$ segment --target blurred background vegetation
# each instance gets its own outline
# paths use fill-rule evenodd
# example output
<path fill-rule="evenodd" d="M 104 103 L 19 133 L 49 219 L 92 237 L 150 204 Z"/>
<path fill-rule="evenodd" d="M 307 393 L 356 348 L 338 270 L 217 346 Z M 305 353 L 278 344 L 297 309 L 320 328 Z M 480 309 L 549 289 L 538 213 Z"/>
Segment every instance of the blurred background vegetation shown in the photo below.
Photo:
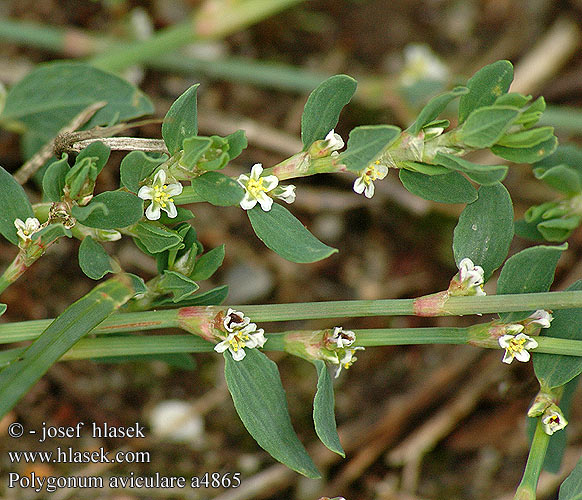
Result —
<path fill-rule="evenodd" d="M 194 367 L 174 367 L 160 359 L 118 364 L 75 362 L 57 364 L 0 424 L 0 474 L 75 475 L 201 475 L 207 472 L 242 472 L 242 487 L 228 490 L 62 490 L 50 498 L 167 499 L 312 499 L 342 495 L 348 500 L 470 500 L 511 499 L 528 455 L 524 413 L 538 388 L 530 365 L 500 366 L 500 352 L 486 353 L 466 346 L 421 346 L 368 349 L 336 382 L 336 416 L 347 458 L 343 460 L 316 443 L 310 415 L 316 377 L 310 363 L 278 354 L 271 357 L 279 364 L 294 425 L 324 474 L 324 480 L 306 480 L 277 463 L 258 447 L 240 423 L 224 384 L 221 356 L 196 355 Z M 3 0 L 0 4 L 0 82 L 8 89 L 41 62 L 67 58 L 89 59 L 137 84 L 156 104 L 156 117 L 163 117 L 173 100 L 191 85 L 199 81 L 199 126 L 202 134 L 225 134 L 244 128 L 250 145 L 227 171 L 233 176 L 259 162 L 268 167 L 300 150 L 300 116 L 308 93 L 329 74 L 345 73 L 359 79 L 359 91 L 343 113 L 336 131 L 344 137 L 357 125 L 386 123 L 406 127 L 430 96 L 464 81 L 477 69 L 498 59 L 510 59 L 517 68 L 513 90 L 545 96 L 551 110 L 544 124 L 556 124 L 560 142 L 577 142 L 582 134 L 582 102 L 581 1 L 419 0 L 149 0 Z M 451 250 L 452 232 L 463 206 L 435 204 L 413 197 L 392 173 L 377 188 L 372 201 L 354 194 L 351 187 L 354 178 L 328 175 L 298 180 L 298 197 L 291 209 L 317 237 L 341 251 L 324 261 L 308 265 L 288 263 L 261 245 L 239 207 L 192 206 L 197 235 L 207 249 L 226 243 L 225 265 L 201 290 L 224 284 L 230 285 L 229 304 L 413 297 L 445 289 L 456 270 Z M 66 240 L 52 247 L 45 257 L 2 295 L 9 308 L 1 321 L 20 321 L 54 317 L 93 286 L 76 265 L 77 242 Z M 83 439 L 40 444 L 30 437 L 15 441 L 7 438 L 7 424 L 17 420 L 28 428 L 89 422 L 128 425 L 139 422 L 147 426 L 147 439 Z M 53 449 L 56 445 L 81 450 L 126 448 L 151 451 L 151 464 L 9 464 L 7 449 Z M 535 180 L 528 165 L 512 167 L 506 181 L 519 218 L 528 207 L 555 198 L 554 192 Z M 542 475 L 539 499 L 557 499 L 557 487 L 578 459 L 582 447 L 581 406 L 574 403 L 564 466 L 558 475 Z M 392 318 L 346 319 L 344 328 L 467 325 L 489 317 L 452 319 Z M 562 289 L 581 276 L 582 235 L 576 230 L 558 268 L 554 289 Z M 156 273 L 155 263 L 126 241 L 109 244 L 126 270 L 148 277 Z M 12 173 L 24 162 L 18 135 L 0 130 L 0 164 Z M 169 430 L 155 419 L 161 413 L 167 423 L 169 399 L 187 403 L 188 415 Z M 120 154 L 116 154 L 99 179 L 98 191 L 117 187 Z M 159 122 L 137 128 L 135 136 L 160 138 Z M 6 266 L 15 255 L 14 246 L 0 242 L 0 265 Z M 327 321 L 286 324 L 285 328 L 325 328 L 337 325 Z M 4 498 L 25 499 L 35 495 L 29 490 L 4 490 Z M 33 182 L 25 186 L 33 201 L 40 198 Z M 531 244 L 516 237 L 512 253 Z M 495 291 L 495 275 L 484 290 Z"/>

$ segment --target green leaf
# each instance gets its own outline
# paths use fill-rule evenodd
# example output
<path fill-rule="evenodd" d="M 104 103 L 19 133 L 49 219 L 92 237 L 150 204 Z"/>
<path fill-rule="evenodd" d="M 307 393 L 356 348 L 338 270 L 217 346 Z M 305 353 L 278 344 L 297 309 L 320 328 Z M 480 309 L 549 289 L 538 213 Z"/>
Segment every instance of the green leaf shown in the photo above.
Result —
<path fill-rule="evenodd" d="M 327 246 L 310 233 L 301 222 L 297 219 L 286 209 L 278 204 L 274 203 L 270 211 L 266 212 L 257 206 L 247 212 L 252 226 L 256 234 L 266 246 L 287 260 L 299 263 L 309 263 L 318 261 L 328 257 L 339 250 Z"/>
<path fill-rule="evenodd" d="M 321 360 L 314 360 L 313 362 L 316 368 L 318 375 L 317 391 L 315 395 L 313 407 L 313 418 L 316 432 L 319 438 L 327 448 L 345 458 L 345 453 L 341 445 L 337 431 L 334 409 L 335 402 L 332 381 L 325 363 Z"/>
<path fill-rule="evenodd" d="M 558 500 L 582 500 L 582 459 L 580 459 L 573 470 L 560 487 Z"/>
<path fill-rule="evenodd" d="M 429 175 L 440 175 L 444 174 L 449 173 L 449 169 L 441 165 L 436 165 L 419 162 L 411 161 L 403 161 L 403 169 L 409 170 L 413 172 L 418 172 L 422 174 Z"/>
<path fill-rule="evenodd" d="M 428 124 L 437 118 L 439 114 L 443 111 L 451 101 L 469 92 L 468 87 L 458 86 L 452 90 L 434 97 L 426 104 L 420 112 L 415 122 L 410 126 L 408 130 L 412 135 L 416 135 Z"/>
<path fill-rule="evenodd" d="M 482 107 L 472 112 L 467 119 L 460 130 L 458 137 L 460 141 L 469 146 L 475 148 L 488 148 L 497 143 L 508 129 L 519 114 L 519 110 L 509 107 L 489 106 L 491 107 Z"/>
<path fill-rule="evenodd" d="M 475 164 L 464 159 L 453 155 L 439 152 L 436 156 L 434 161 L 440 165 L 447 167 L 448 169 L 460 171 L 466 173 L 469 178 L 482 185 L 492 185 L 496 184 L 504 179 L 508 171 L 508 167 L 504 165 L 485 165 Z"/>
<path fill-rule="evenodd" d="M 225 378 L 237 412 L 247 430 L 260 446 L 274 458 L 295 471 L 311 478 L 322 477 L 296 435 L 291 423 L 285 394 L 276 364 L 270 360 L 261 352 L 256 349 L 247 349 L 245 358 L 235 362 L 228 351 L 224 353 L 225 363 Z"/>
<path fill-rule="evenodd" d="M 244 130 L 239 130 L 225 137 L 228 143 L 228 155 L 230 160 L 234 159 L 240 155 L 244 149 L 246 149 L 248 145 L 248 141 Z"/>
<path fill-rule="evenodd" d="M 137 193 L 140 187 L 140 182 L 147 178 L 153 173 L 155 169 L 167 159 L 166 154 L 159 158 L 155 158 L 141 151 L 132 151 L 123 158 L 120 167 L 120 177 L 121 185 L 125 187 L 133 193 Z"/>
<path fill-rule="evenodd" d="M 572 195 L 582 191 L 582 178 L 576 170 L 564 164 L 560 164 L 549 168 L 534 168 L 533 172 L 536 178 L 545 182 L 550 186 L 564 193 Z"/>
<path fill-rule="evenodd" d="M 172 155 L 181 150 L 184 139 L 197 135 L 198 130 L 197 119 L 197 91 L 199 84 L 195 84 L 187 90 L 172 104 L 163 121 L 162 128 L 162 136 L 169 151 Z"/>
<path fill-rule="evenodd" d="M 25 222 L 27 218 L 34 218 L 34 212 L 30 203 L 21 185 L 4 168 L 0 167 L 0 208 L 0 234 L 16 246 L 18 242 L 17 230 L 13 222 L 18 218 Z"/>
<path fill-rule="evenodd" d="M 199 257 L 196 262 L 193 271 L 190 276 L 191 279 L 195 281 L 202 281 L 210 278 L 222 264 L 225 254 L 225 246 L 224 244 L 219 247 L 213 249 Z"/>
<path fill-rule="evenodd" d="M 40 65 L 12 88 L 7 95 L 5 108 L 1 116 L 4 121 L 19 122 L 25 129 L 24 141 L 30 145 L 34 143 L 35 150 L 56 136 L 63 127 L 71 122 L 74 117 L 93 103 L 103 101 L 107 103 L 104 107 L 97 111 L 84 128 L 89 129 L 99 125 L 107 125 L 119 121 L 125 121 L 154 112 L 154 108 L 150 100 L 138 89 L 124 80 L 112 74 L 100 70 L 86 64 L 74 62 L 58 62 Z"/>
<path fill-rule="evenodd" d="M 482 68 L 474 74 L 468 82 L 469 93 L 462 96 L 459 103 L 459 123 L 463 123 L 472 112 L 476 109 L 494 104 L 497 99 L 508 90 L 513 79 L 513 66 L 509 61 L 501 60 Z"/>
<path fill-rule="evenodd" d="M 95 196 L 86 207 L 80 207 L 74 206 L 71 211 L 72 215 L 83 224 L 89 227 L 104 229 L 115 229 L 127 227 L 135 223 L 141 219 L 143 215 L 143 201 L 132 193 L 120 191 L 108 191 Z M 106 211 L 93 209 L 92 205 L 105 207 Z"/>
<path fill-rule="evenodd" d="M 105 166 L 110 157 L 111 149 L 103 143 L 99 141 L 91 143 L 78 154 L 75 161 L 75 164 L 79 163 L 86 158 L 89 158 L 93 161 L 95 169 L 95 176 L 93 181 Z"/>
<path fill-rule="evenodd" d="M 126 276 L 118 276 L 98 285 L 82 298 L 70 306 L 56 319 L 45 330 L 25 351 L 0 372 L 0 416 L 4 416 L 29 389 L 35 384 L 54 363 L 85 335 L 90 332 L 105 319 L 131 298 L 135 292 Z"/>
<path fill-rule="evenodd" d="M 0 316 L 1 316 L 5 313 L 7 309 L 7 305 L 5 304 L 1 304 L 0 302 Z"/>
<path fill-rule="evenodd" d="M 517 108 L 522 108 L 532 99 L 532 95 L 525 96 L 521 94 L 512 92 L 512 93 L 503 94 L 497 98 L 494 102 L 495 105 L 507 106 L 511 106 Z"/>
<path fill-rule="evenodd" d="M 67 159 L 68 157 L 65 153 L 62 159 L 54 162 L 47 168 L 42 180 L 42 185 L 45 198 L 49 201 L 56 202 L 60 201 L 63 195 L 63 190 L 65 186 L 65 179 L 70 169 Z"/>
<path fill-rule="evenodd" d="M 188 277 L 178 272 L 165 270 L 161 279 L 158 284 L 158 288 L 165 293 L 172 293 L 174 303 L 178 302 L 193 295 L 199 288 L 198 284 Z"/>
<path fill-rule="evenodd" d="M 212 146 L 212 139 L 209 137 L 199 137 L 195 136 L 187 138 L 183 142 L 183 153 L 180 159 L 180 164 L 187 168 L 192 169 L 196 168 L 199 158 Z"/>
<path fill-rule="evenodd" d="M 499 145 L 512 148 L 530 148 L 550 139 L 553 135 L 554 129 L 553 127 L 540 127 L 532 129 L 514 133 L 503 136 L 498 142 Z"/>
<path fill-rule="evenodd" d="M 219 305 L 223 303 L 228 294 L 228 285 L 223 285 L 206 292 L 197 294 L 175 303 L 172 299 L 165 297 L 157 299 L 153 302 L 153 307 L 161 307 L 168 306 L 175 308 L 177 304 L 181 307 L 192 306 L 198 306 Z"/>
<path fill-rule="evenodd" d="M 424 199 L 444 203 L 470 203 L 476 200 L 478 196 L 476 190 L 467 179 L 457 172 L 453 172 L 442 175 L 430 176 L 419 173 L 401 169 L 399 173 L 400 180 L 405 188 L 412 193 Z"/>
<path fill-rule="evenodd" d="M 552 154 L 556 149 L 558 145 L 558 139 L 554 136 L 549 139 L 535 146 L 528 148 L 510 148 L 498 145 L 491 146 L 491 150 L 495 155 L 515 163 L 534 163 L 539 161 Z"/>
<path fill-rule="evenodd" d="M 322 82 L 310 95 L 307 101 L 302 115 L 301 124 L 301 136 L 305 151 L 316 140 L 324 139 L 327 134 L 337 125 L 340 113 L 344 106 L 349 103 L 356 90 L 357 82 L 352 78 L 346 75 L 335 75 Z"/>
<path fill-rule="evenodd" d="M 65 228 L 63 224 L 56 223 L 52 223 L 47 226 L 34 234 L 34 238 L 40 238 L 42 245 L 46 247 L 57 239 L 64 236 L 71 238 L 72 234 L 71 229 Z"/>
<path fill-rule="evenodd" d="M 219 172 L 207 172 L 200 176 L 192 179 L 191 186 L 195 193 L 204 200 L 216 206 L 229 206 L 238 205 L 244 196 L 244 189 L 236 181 L 225 175 Z M 176 197 L 176 203 L 180 202 L 179 197 Z"/>
<path fill-rule="evenodd" d="M 547 292 L 552 284 L 557 263 L 563 251 L 567 249 L 568 245 L 564 244 L 559 246 L 547 246 L 541 245 L 528 248 L 510 257 L 506 262 L 501 271 L 497 285 L 497 294 L 515 294 Z M 506 313 L 501 315 L 502 320 L 507 323 L 524 319 L 534 311 Z"/>
<path fill-rule="evenodd" d="M 173 248 L 179 246 L 182 242 L 182 240 L 176 232 L 168 229 L 158 223 L 147 221 L 149 222 L 140 222 L 133 227 L 132 232 L 135 236 L 150 254 L 156 254 Z"/>
<path fill-rule="evenodd" d="M 349 170 L 358 172 L 366 168 L 387 148 L 398 139 L 401 131 L 398 127 L 386 125 L 378 125 L 374 126 L 364 126 L 356 127 L 350 132 L 346 151 L 340 155 L 341 162 L 344 163 Z"/>
<path fill-rule="evenodd" d="M 479 197 L 475 202 L 468 204 L 461 214 L 457 225 L 454 230 L 453 247 L 455 261 L 458 265 L 463 258 L 469 258 L 477 265 L 482 266 L 486 281 L 491 275 L 503 262 L 507 256 L 514 232 L 513 221 L 513 205 L 508 191 L 501 183 L 490 186 L 482 186 L 478 192 Z"/>
<path fill-rule="evenodd" d="M 537 241 L 544 241 L 543 235 L 538 231 L 537 227 L 537 223 L 530 223 L 522 219 L 514 222 L 514 226 L 515 234 L 520 237 L 526 239 Z"/>
<path fill-rule="evenodd" d="M 79 248 L 79 255 L 78 253 L 79 264 L 84 274 L 90 278 L 95 280 L 99 280 L 108 273 L 113 271 L 110 260 L 110 257 L 101 245 L 89 236 L 86 236 L 83 240 Z"/>
<path fill-rule="evenodd" d="M 569 217 L 560 218 L 539 222 L 536 229 L 541 233 L 545 240 L 559 242 L 566 240 L 580 224 L 581 220 L 581 216 L 573 216 Z"/>
<path fill-rule="evenodd" d="M 573 144 L 560 144 L 553 153 L 535 164 L 533 167 L 536 172 L 546 171 L 556 166 L 562 165 L 566 165 L 576 171 L 581 178 L 582 176 L 582 148 Z"/>
<path fill-rule="evenodd" d="M 544 384 L 551 388 L 558 387 L 567 383 L 582 373 L 582 357 L 551 354 L 534 353 L 533 360 L 535 372 L 540 384 Z M 582 336 L 580 328 L 580 324 L 582 324 L 582 308 L 575 309 L 564 309 L 553 311 L 554 318 L 549 329 L 542 329 L 540 336 L 576 340 L 582 340 Z M 569 291 L 582 290 L 582 281 L 578 281 L 566 289 Z"/>

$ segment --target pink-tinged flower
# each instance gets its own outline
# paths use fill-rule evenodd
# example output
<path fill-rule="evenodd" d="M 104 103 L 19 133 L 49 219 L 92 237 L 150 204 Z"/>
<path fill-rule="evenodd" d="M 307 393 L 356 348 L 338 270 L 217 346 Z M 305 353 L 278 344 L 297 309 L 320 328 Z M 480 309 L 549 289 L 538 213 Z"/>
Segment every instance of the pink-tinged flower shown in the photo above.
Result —
<path fill-rule="evenodd" d="M 245 348 L 250 348 L 263 347 L 267 339 L 264 336 L 264 329 L 257 329 L 257 325 L 254 323 L 250 323 L 243 328 L 235 330 L 227 335 L 222 341 L 215 345 L 214 349 L 216 352 L 223 353 L 228 349 L 235 361 L 241 361 L 246 355 Z"/>
<path fill-rule="evenodd" d="M 388 172 L 388 167 L 382 164 L 378 161 L 376 161 L 365 169 L 361 171 L 359 177 L 354 182 L 353 189 L 356 193 L 360 194 L 364 193 L 367 198 L 372 198 L 375 191 L 374 181 L 384 179 Z"/>
<path fill-rule="evenodd" d="M 17 230 L 17 236 L 21 242 L 25 242 L 30 240 L 32 235 L 41 229 L 41 224 L 37 218 L 27 218 L 25 222 L 18 218 L 14 220 L 14 225 Z"/>

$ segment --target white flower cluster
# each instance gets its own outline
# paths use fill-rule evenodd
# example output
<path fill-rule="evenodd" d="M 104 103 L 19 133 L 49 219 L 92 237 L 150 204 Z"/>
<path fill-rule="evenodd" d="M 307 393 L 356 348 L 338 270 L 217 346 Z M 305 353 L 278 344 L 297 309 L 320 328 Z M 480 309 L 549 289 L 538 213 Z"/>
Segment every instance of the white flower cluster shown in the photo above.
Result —
<path fill-rule="evenodd" d="M 228 349 L 235 361 L 241 361 L 246 355 L 245 348 L 250 348 L 263 347 L 267 339 L 265 338 L 263 329 L 258 329 L 256 324 L 250 322 L 250 318 L 246 317 L 242 312 L 229 308 L 223 321 L 223 327 L 227 334 L 222 341 L 215 345 L 214 349 L 216 352 L 223 353 Z"/>
<path fill-rule="evenodd" d="M 470 258 L 463 258 L 459 264 L 459 282 L 463 290 L 469 295 L 483 296 L 487 294 L 483 291 L 484 276 L 484 271 L 482 267 L 474 264 Z"/>
<path fill-rule="evenodd" d="M 262 164 L 258 163 L 253 165 L 250 175 L 242 174 L 238 177 L 237 182 L 245 189 L 245 194 L 240 203 L 241 208 L 245 210 L 249 210 L 255 207 L 258 203 L 261 207 L 263 211 L 270 211 L 273 203 L 272 195 L 290 204 L 295 201 L 295 185 L 282 186 L 276 189 L 279 182 L 278 178 L 274 175 L 261 176 L 263 169 Z"/>
<path fill-rule="evenodd" d="M 150 220 L 159 220 L 161 215 L 161 210 L 165 211 L 170 218 L 175 218 L 177 215 L 177 210 L 172 197 L 181 194 L 183 189 L 182 185 L 178 182 L 166 184 L 167 176 L 165 171 L 162 169 L 155 174 L 151 185 L 143 185 L 138 192 L 138 197 L 144 200 L 152 200 L 145 212 L 146 218 Z"/>
<path fill-rule="evenodd" d="M 339 377 L 342 368 L 349 369 L 351 366 L 357 359 L 355 355 L 356 351 L 366 349 L 360 346 L 355 347 L 351 347 L 356 340 L 356 336 L 354 332 L 348 330 L 344 331 L 342 327 L 335 327 L 331 336 L 326 339 L 326 344 L 329 349 L 334 351 L 335 357 L 331 359 L 333 363 L 338 365 L 335 375 L 335 378 Z"/>
<path fill-rule="evenodd" d="M 506 350 L 502 362 L 509 364 L 515 359 L 522 362 L 527 362 L 531 359 L 528 351 L 538 347 L 537 341 L 523 332 L 526 326 L 535 325 L 540 328 L 549 328 L 553 319 L 552 315 L 548 311 L 542 310 L 537 310 L 523 321 L 524 324 L 510 324 L 506 326 L 506 334 L 498 338 L 498 341 L 500 346 Z"/>
<path fill-rule="evenodd" d="M 372 198 L 375 191 L 374 181 L 384 179 L 388 172 L 388 168 L 386 165 L 382 165 L 379 160 L 377 160 L 365 169 L 361 171 L 359 176 L 355 181 L 353 185 L 353 189 L 356 193 L 360 194 L 364 193 L 367 198 Z"/>
<path fill-rule="evenodd" d="M 39 231 L 41 227 L 40 221 L 36 218 L 27 218 L 25 222 L 20 219 L 18 218 L 14 220 L 14 225 L 17 230 L 17 235 L 20 241 L 24 243 L 31 240 L 31 236 L 35 233 Z"/>

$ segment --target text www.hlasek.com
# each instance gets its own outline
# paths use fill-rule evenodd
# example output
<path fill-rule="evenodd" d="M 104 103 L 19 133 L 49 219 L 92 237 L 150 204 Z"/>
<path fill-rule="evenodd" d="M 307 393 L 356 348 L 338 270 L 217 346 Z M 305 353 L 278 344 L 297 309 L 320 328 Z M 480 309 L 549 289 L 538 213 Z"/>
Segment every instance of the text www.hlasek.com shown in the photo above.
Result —
<path fill-rule="evenodd" d="M 36 462 L 45 463 L 150 463 L 150 453 L 147 451 L 119 451 L 110 456 L 111 452 L 101 448 L 95 451 L 78 451 L 70 447 L 66 448 L 57 447 L 55 451 L 8 451 L 10 463 L 32 463 Z"/>

